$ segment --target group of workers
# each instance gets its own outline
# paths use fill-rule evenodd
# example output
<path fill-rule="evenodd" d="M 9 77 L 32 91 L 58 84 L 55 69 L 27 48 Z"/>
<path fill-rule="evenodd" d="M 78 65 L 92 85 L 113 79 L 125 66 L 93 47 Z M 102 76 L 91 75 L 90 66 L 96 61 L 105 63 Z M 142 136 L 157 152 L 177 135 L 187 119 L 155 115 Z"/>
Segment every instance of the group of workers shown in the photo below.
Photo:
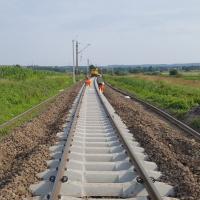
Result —
<path fill-rule="evenodd" d="M 103 93 L 105 88 L 105 84 L 103 80 L 102 76 L 98 75 L 100 76 L 97 76 L 97 81 L 98 87 L 100 92 Z M 91 79 L 87 76 L 85 82 L 86 86 L 90 87 L 92 83 Z"/>

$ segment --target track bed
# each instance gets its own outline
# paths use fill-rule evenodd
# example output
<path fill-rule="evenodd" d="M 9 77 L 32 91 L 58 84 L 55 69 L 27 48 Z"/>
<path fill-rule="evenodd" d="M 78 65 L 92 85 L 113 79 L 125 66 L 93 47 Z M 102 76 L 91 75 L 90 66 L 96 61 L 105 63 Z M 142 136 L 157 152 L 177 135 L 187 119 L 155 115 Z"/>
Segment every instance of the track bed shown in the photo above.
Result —
<path fill-rule="evenodd" d="M 125 123 L 129 129 L 134 135 L 137 140 L 145 150 L 149 157 L 151 161 L 155 162 L 158 165 L 159 169 L 162 173 L 161 180 L 175 186 L 176 194 L 178 198 L 186 200 L 199 200 L 200 198 L 200 142 L 192 135 L 178 128 L 173 124 L 158 114 L 148 107 L 132 99 L 125 98 L 125 95 L 115 91 L 107 86 L 105 93 L 105 95 L 116 111 L 117 113 Z"/>
<path fill-rule="evenodd" d="M 112 198 L 116 199 L 120 198 L 138 200 L 145 200 L 151 197 L 155 200 L 165 198 L 174 195 L 174 187 L 161 181 L 158 181 L 162 174 L 158 171 L 157 166 L 154 162 L 149 161 L 148 156 L 143 149 L 130 132 L 104 96 L 100 94 L 95 83 L 90 87 L 83 88 L 74 103 L 69 115 L 63 132 L 58 133 L 59 142 L 50 148 L 52 160 L 47 161 L 49 169 L 37 175 L 44 180 L 29 187 L 34 195 L 38 199 L 56 199 L 60 198 L 64 200 L 73 199 L 94 199 L 99 198 L 108 199 Z"/>

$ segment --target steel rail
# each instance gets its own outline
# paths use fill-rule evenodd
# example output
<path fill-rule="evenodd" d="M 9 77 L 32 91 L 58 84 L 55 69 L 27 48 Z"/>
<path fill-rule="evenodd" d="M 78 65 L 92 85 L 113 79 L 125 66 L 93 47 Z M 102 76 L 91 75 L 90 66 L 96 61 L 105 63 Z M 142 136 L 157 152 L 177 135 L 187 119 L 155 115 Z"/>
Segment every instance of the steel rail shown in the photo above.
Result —
<path fill-rule="evenodd" d="M 52 101 L 62 93 L 67 90 L 68 90 L 68 88 L 64 90 L 65 91 L 60 92 L 57 94 L 45 100 L 29 109 L 22 113 L 7 121 L 2 124 L 0 124 L 0 129 L 3 129 L 10 125 L 14 123 L 18 120 L 19 120 L 24 116 L 36 110 L 42 106 L 47 104 Z"/>
<path fill-rule="evenodd" d="M 107 107 L 107 104 L 105 103 L 103 98 L 98 89 L 96 81 L 94 81 L 95 89 L 101 103 L 106 113 L 110 120 L 110 121 L 117 133 L 120 141 L 126 150 L 126 151 L 130 158 L 130 162 L 132 162 L 135 168 L 135 169 L 138 173 L 139 177 L 142 181 L 141 185 L 142 184 L 144 184 L 147 191 L 151 200 L 162 200 L 162 198 L 160 194 L 154 184 L 152 180 L 147 173 L 145 169 L 136 155 L 133 151 L 131 147 L 131 145 L 125 136 L 123 135 L 119 126 L 112 115 Z M 67 140 L 63 150 L 62 156 L 60 160 L 56 177 L 54 183 L 52 191 L 50 194 L 48 194 L 47 198 L 51 200 L 57 200 L 61 198 L 60 194 L 61 184 L 63 183 L 64 173 L 67 169 L 66 168 L 66 164 L 68 156 L 70 152 L 69 151 L 74 134 L 74 130 L 76 126 L 80 111 L 81 105 L 85 90 L 85 85 L 84 85 L 81 90 L 75 110 L 73 114 L 72 120 L 70 121 L 69 130 L 67 136 Z M 64 130 L 67 131 L 67 129 Z"/>
<path fill-rule="evenodd" d="M 178 127 L 189 134 L 194 136 L 196 139 L 200 140 L 200 133 L 196 131 L 184 123 L 177 119 L 172 116 L 164 111 L 156 107 L 151 104 L 146 102 L 135 96 L 127 92 L 125 92 L 119 89 L 114 87 L 110 84 L 106 82 L 106 85 L 113 89 L 114 90 L 126 96 L 128 96 L 132 99 L 140 103 L 149 108 L 166 119 L 172 123 L 176 126 Z"/>
<path fill-rule="evenodd" d="M 162 198 L 160 194 L 154 184 L 152 180 L 148 175 L 146 171 L 135 154 L 131 149 L 131 147 L 126 139 L 121 132 L 120 128 L 116 122 L 114 121 L 113 117 L 108 110 L 105 104 L 97 87 L 96 82 L 95 84 L 95 88 L 99 97 L 100 100 L 105 110 L 105 111 L 109 117 L 111 122 L 116 130 L 121 140 L 121 141 L 126 149 L 128 154 L 130 157 L 131 161 L 134 165 L 137 171 L 141 177 L 146 188 L 149 194 L 149 197 L 153 200 L 162 200 Z"/>
<path fill-rule="evenodd" d="M 49 194 L 49 199 L 52 200 L 56 200 L 60 199 L 59 194 L 62 182 L 62 180 L 64 173 L 67 159 L 69 153 L 69 149 L 72 141 L 74 130 L 77 122 L 78 116 L 79 118 L 79 113 L 83 96 L 85 89 L 85 85 L 84 85 L 80 94 L 73 118 L 71 121 L 70 128 L 69 130 L 67 139 L 60 161 L 57 174 L 56 177 L 51 194 Z"/>

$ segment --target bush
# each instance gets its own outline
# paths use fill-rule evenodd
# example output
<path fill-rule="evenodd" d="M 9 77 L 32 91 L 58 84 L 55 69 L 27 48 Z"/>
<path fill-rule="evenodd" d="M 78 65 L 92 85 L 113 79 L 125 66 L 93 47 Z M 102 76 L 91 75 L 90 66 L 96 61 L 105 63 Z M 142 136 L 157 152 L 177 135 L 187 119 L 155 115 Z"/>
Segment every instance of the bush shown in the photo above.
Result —
<path fill-rule="evenodd" d="M 169 71 L 169 75 L 172 76 L 177 76 L 178 74 L 178 70 L 176 69 L 172 69 Z"/>

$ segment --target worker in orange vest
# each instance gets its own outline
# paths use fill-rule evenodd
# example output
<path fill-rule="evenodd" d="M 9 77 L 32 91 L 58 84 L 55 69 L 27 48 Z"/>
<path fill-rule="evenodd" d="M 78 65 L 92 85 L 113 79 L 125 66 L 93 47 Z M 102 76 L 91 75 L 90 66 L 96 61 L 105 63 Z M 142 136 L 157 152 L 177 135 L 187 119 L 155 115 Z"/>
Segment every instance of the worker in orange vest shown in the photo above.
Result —
<path fill-rule="evenodd" d="M 103 80 L 101 75 L 100 74 L 97 78 L 97 80 L 99 91 L 103 93 L 105 88 L 105 84 Z"/>
<path fill-rule="evenodd" d="M 87 87 L 88 85 L 90 88 L 91 84 L 91 81 L 89 77 L 86 77 L 85 83 Z"/>
<path fill-rule="evenodd" d="M 104 82 L 99 84 L 99 89 L 101 93 L 103 93 L 105 88 L 105 86 Z"/>

